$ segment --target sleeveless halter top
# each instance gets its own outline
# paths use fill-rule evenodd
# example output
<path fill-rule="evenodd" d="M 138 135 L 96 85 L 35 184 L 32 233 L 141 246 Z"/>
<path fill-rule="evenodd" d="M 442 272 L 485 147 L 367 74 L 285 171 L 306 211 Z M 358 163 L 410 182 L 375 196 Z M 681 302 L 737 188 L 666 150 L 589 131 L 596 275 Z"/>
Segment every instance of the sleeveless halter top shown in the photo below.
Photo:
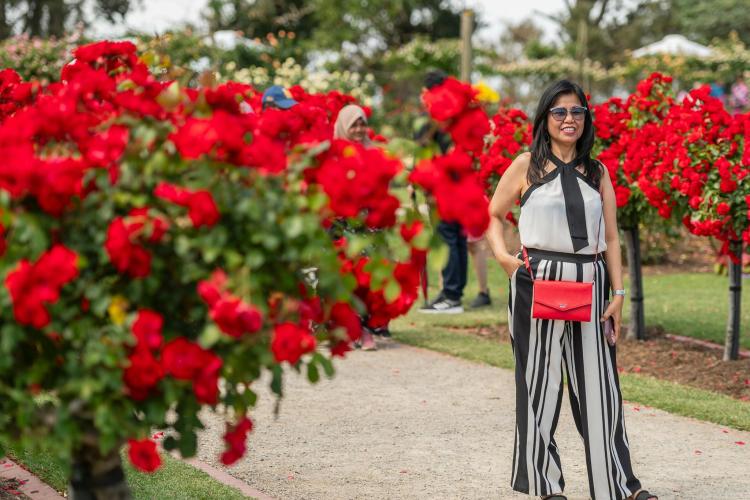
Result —
<path fill-rule="evenodd" d="M 594 254 L 597 250 L 597 233 L 599 236 L 598 252 L 604 252 L 607 248 L 605 238 L 604 221 L 602 215 L 602 202 L 599 189 L 575 168 L 576 161 L 567 164 L 553 156 L 551 159 L 558 167 L 528 188 L 521 199 L 521 208 L 518 226 L 521 243 L 524 247 L 565 253 Z"/>

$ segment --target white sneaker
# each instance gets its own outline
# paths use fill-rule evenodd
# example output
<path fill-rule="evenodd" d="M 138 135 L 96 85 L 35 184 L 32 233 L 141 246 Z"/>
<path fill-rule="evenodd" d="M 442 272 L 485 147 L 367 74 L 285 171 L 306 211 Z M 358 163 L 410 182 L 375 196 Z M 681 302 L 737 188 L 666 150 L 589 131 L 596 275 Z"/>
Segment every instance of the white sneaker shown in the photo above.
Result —
<path fill-rule="evenodd" d="M 422 313 L 437 314 L 456 314 L 463 313 L 464 309 L 460 300 L 453 300 L 443 297 L 438 297 L 435 301 L 417 310 Z"/>

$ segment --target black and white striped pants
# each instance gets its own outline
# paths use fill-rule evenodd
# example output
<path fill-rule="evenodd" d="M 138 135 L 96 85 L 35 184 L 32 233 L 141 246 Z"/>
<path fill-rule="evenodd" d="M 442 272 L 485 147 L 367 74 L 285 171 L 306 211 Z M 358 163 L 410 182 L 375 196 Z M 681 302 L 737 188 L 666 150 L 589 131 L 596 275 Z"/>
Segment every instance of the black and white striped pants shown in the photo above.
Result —
<path fill-rule="evenodd" d="M 575 423 L 585 445 L 590 493 L 594 500 L 626 498 L 641 487 L 632 470 L 628 440 L 625 430 L 621 395 L 616 364 L 616 349 L 607 344 L 599 321 L 609 294 L 609 278 L 605 263 L 600 258 L 595 264 L 592 256 L 564 254 L 529 249 L 530 263 L 535 277 L 540 279 L 595 282 L 591 322 L 569 322 L 558 320 L 538 320 L 531 317 L 532 281 L 526 268 L 522 266 L 510 277 L 509 324 L 515 361 L 516 395 L 516 428 L 512 480 L 513 490 L 535 495 L 549 495 L 563 492 L 564 482 L 558 450 L 554 437 L 562 401 L 563 365 L 566 371 L 570 403 Z"/>

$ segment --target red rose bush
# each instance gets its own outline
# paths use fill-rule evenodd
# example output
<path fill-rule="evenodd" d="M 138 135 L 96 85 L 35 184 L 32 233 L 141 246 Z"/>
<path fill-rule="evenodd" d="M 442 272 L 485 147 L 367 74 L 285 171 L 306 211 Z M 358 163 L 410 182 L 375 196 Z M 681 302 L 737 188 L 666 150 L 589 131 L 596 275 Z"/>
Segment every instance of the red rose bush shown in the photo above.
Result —
<path fill-rule="evenodd" d="M 400 208 L 388 185 L 402 169 L 400 161 L 381 150 L 332 140 L 333 123 L 340 108 L 354 99 L 336 92 L 316 96 L 296 87 L 290 90 L 300 104 L 286 111 L 261 109 L 259 92 L 249 86 L 230 82 L 210 89 L 188 89 L 153 77 L 128 42 L 101 42 L 78 48 L 56 84 L 24 82 L 10 70 L 0 72 L 0 311 L 0 441 L 28 445 L 43 437 L 68 457 L 93 441 L 101 453 L 114 453 L 126 442 L 131 462 L 142 471 L 154 471 L 162 463 L 151 434 L 163 432 L 162 448 L 194 456 L 201 408 L 208 407 L 227 416 L 226 450 L 220 459 L 230 465 L 253 447 L 245 442 L 252 425 L 248 413 L 256 401 L 255 384 L 264 371 L 271 372 L 271 388 L 280 396 L 284 366 L 305 371 L 312 382 L 333 371 L 331 357 L 344 355 L 361 333 L 360 317 L 378 325 L 406 312 L 415 300 L 427 240 L 415 213 Z M 364 230 L 335 241 L 327 230 L 333 220 Z"/>

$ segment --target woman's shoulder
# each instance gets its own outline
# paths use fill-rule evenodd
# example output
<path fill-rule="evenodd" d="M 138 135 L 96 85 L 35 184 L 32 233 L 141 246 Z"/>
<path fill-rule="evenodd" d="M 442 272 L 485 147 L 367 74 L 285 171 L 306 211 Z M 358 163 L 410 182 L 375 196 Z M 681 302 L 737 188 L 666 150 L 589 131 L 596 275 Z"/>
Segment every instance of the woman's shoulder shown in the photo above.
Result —
<path fill-rule="evenodd" d="M 530 151 L 527 151 L 520 154 L 516 157 L 516 161 L 520 161 L 525 163 L 526 165 L 530 164 L 532 155 Z"/>
<path fill-rule="evenodd" d="M 528 171 L 531 161 L 531 152 L 525 152 L 518 155 L 513 161 L 504 175 L 508 175 L 506 174 L 521 176 L 525 177 Z"/>
<path fill-rule="evenodd" d="M 595 167 L 599 169 L 600 177 L 603 178 L 606 176 L 609 176 L 609 171 L 607 167 L 601 160 L 597 159 L 593 159 L 593 164 L 594 162 Z"/>

